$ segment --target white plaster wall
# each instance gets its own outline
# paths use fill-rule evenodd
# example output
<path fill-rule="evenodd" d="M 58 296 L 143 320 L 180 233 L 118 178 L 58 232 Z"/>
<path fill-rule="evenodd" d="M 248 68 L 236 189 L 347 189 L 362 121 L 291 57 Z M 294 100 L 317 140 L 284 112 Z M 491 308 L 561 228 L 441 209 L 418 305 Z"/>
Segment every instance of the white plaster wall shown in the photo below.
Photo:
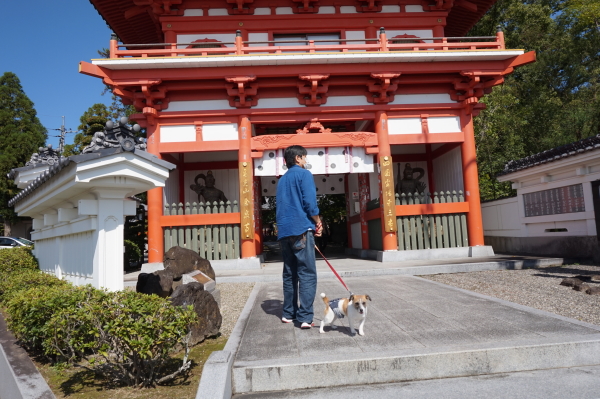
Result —
<path fill-rule="evenodd" d="M 94 252 L 94 247 L 93 232 L 89 231 L 76 234 L 59 237 L 62 242 L 61 260 L 63 278 L 77 285 L 82 285 L 93 282 L 93 265 L 92 258 L 88 255 Z M 117 252 L 120 248 L 114 248 Z"/>
<path fill-rule="evenodd" d="M 169 177 L 166 181 L 165 186 L 163 189 L 163 205 L 168 204 L 179 203 L 179 170 L 175 169 L 169 173 Z"/>
<path fill-rule="evenodd" d="M 428 129 L 430 133 L 446 133 L 461 132 L 460 118 L 452 116 L 450 117 L 427 117 Z"/>
<path fill-rule="evenodd" d="M 407 134 L 422 134 L 422 123 L 421 118 L 389 118 L 388 121 L 388 131 L 390 135 Z"/>
<path fill-rule="evenodd" d="M 462 170 L 461 153 L 460 147 L 458 147 L 433 160 L 433 172 L 435 187 L 436 192 L 444 191 L 461 190 L 464 192 L 464 186 Z"/>
<path fill-rule="evenodd" d="M 427 94 L 396 94 L 393 101 L 388 104 L 426 104 L 449 103 L 457 103 L 451 99 L 449 93 L 429 93 Z"/>
<path fill-rule="evenodd" d="M 224 194 L 232 204 L 234 200 L 239 202 L 239 177 L 237 169 L 219 169 L 215 170 L 211 170 L 215 179 L 215 187 L 223 191 Z M 196 171 L 188 171 L 184 172 L 184 196 L 185 194 L 184 204 L 187 202 L 191 203 L 198 202 L 198 196 L 194 191 L 190 189 L 190 185 L 195 184 L 194 181 L 196 176 L 202 172 L 205 176 L 208 170 L 198 170 Z M 203 179 L 199 179 L 197 183 L 205 185 L 205 183 Z"/>
<path fill-rule="evenodd" d="M 203 141 L 224 141 L 239 140 L 238 123 L 225 123 L 223 124 L 207 124 L 203 125 L 202 131 L 202 135 Z"/>
<path fill-rule="evenodd" d="M 173 142 L 196 142 L 196 130 L 194 125 L 164 125 L 160 127 L 160 142 L 164 143 Z"/>
<path fill-rule="evenodd" d="M 368 106 L 373 104 L 368 102 L 365 96 L 328 96 L 326 104 L 321 105 L 321 107 L 344 106 L 350 106 L 363 105 Z"/>
<path fill-rule="evenodd" d="M 235 107 L 231 107 L 228 100 L 224 99 L 219 99 L 217 100 L 201 100 L 179 101 L 173 101 L 169 102 L 168 107 L 165 112 L 198 111 L 216 110 L 227 109 L 235 109 Z"/>
<path fill-rule="evenodd" d="M 489 236 L 497 236 L 518 237 L 522 235 L 522 220 L 519 214 L 519 200 L 515 197 L 481 204 L 484 235 Z"/>

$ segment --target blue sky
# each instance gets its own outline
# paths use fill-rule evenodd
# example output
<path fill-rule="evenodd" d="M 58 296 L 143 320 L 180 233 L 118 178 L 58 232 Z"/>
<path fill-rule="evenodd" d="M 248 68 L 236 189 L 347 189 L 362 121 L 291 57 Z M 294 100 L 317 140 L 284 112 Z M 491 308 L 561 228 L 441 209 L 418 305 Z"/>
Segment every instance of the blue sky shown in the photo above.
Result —
<path fill-rule="evenodd" d="M 0 75 L 10 71 L 17 75 L 26 94 L 33 102 L 41 123 L 48 129 L 48 141 L 57 149 L 59 138 L 51 136 L 60 134 L 55 129 L 59 129 L 64 115 L 66 129 L 77 130 L 80 116 L 95 103 L 111 103 L 110 93 L 101 96 L 104 87 L 100 79 L 78 73 L 78 62 L 99 58 L 97 50 L 108 47 L 111 31 L 88 0 L 26 0 L 24 1 L 3 1 L 0 18 L 3 41 L 0 57 Z M 67 134 L 66 144 L 72 143 L 75 134 Z"/>

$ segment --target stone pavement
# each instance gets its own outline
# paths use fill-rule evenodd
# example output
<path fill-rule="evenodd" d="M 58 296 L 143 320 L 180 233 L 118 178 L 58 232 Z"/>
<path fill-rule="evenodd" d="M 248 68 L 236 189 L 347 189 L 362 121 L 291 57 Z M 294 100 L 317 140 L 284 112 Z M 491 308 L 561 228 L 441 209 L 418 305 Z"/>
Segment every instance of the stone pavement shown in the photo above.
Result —
<path fill-rule="evenodd" d="M 486 270 L 518 269 L 562 265 L 564 261 L 562 258 L 546 258 L 531 256 L 499 255 L 488 257 L 445 259 L 393 262 L 381 262 L 348 256 L 335 248 L 329 249 L 324 254 L 335 269 L 343 278 L 357 276 L 400 275 L 419 275 L 467 272 Z M 260 269 L 222 270 L 215 266 L 215 271 L 218 282 L 271 282 L 281 281 L 282 263 L 279 256 L 275 254 L 270 256 L 271 260 L 263 262 Z M 323 258 L 317 254 L 317 270 L 319 279 L 334 279 L 335 277 Z"/>
<path fill-rule="evenodd" d="M 354 388 L 374 397 L 389 397 L 412 391 L 407 385 L 447 378 L 459 379 L 498 375 L 498 379 L 489 378 L 486 385 L 499 387 L 499 380 L 519 380 L 517 373 L 504 378 L 505 373 L 571 368 L 574 374 L 582 367 L 600 365 L 600 326 L 596 326 L 404 274 L 344 278 L 354 293 L 371 295 L 364 336 L 351 336 L 344 318 L 337 331 L 327 327 L 324 335 L 318 329 L 324 305 L 318 296 L 315 302 L 315 328 L 301 331 L 300 326 L 280 323 L 282 291 L 280 282 L 257 283 L 224 351 L 212 355 L 205 368 L 206 377 L 215 380 L 214 363 L 223 365 L 220 372 L 231 370 L 231 389 L 238 398 L 275 397 L 321 397 L 335 388 L 351 394 Z M 348 295 L 338 281 L 320 280 L 317 293 L 325 292 L 330 299 Z M 203 377 L 197 397 L 214 397 L 201 390 L 207 385 Z M 592 372 L 580 371 L 582 382 L 588 374 L 598 375 L 598 369 L 591 368 Z M 445 385 L 437 382 L 430 387 Z M 588 397 L 567 395 L 562 397 Z"/>

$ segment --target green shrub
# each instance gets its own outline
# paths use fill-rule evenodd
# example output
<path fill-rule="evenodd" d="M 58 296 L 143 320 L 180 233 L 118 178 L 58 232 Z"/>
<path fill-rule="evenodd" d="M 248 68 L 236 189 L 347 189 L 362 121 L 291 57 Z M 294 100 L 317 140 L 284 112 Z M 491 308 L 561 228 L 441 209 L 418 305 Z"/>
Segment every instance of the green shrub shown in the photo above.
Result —
<path fill-rule="evenodd" d="M 58 279 L 56 276 L 42 272 L 38 270 L 22 269 L 5 275 L 0 281 L 0 303 L 6 303 L 15 294 L 20 291 L 36 287 L 42 287 L 49 288 L 57 286 L 62 287 L 66 287 L 70 285 L 67 281 Z"/>
<path fill-rule="evenodd" d="M 79 358 L 88 359 L 89 368 L 113 381 L 119 381 L 126 385 L 144 387 L 168 381 L 189 368 L 191 362 L 186 359 L 189 352 L 187 344 L 190 325 L 198 320 L 192 306 L 185 308 L 172 306 L 169 300 L 155 296 L 150 296 L 130 291 L 107 294 L 59 312 L 50 320 L 47 326 L 48 333 L 45 348 L 72 361 Z M 170 358 L 169 353 L 176 347 L 182 344 L 186 350 L 181 367 L 174 373 L 167 376 L 161 376 Z"/>
<path fill-rule="evenodd" d="M 21 270 L 34 270 L 39 269 L 37 261 L 31 252 L 32 248 L 30 247 L 15 247 L 17 248 L 0 249 L 0 275 L 4 278 L 9 274 Z"/>
<path fill-rule="evenodd" d="M 60 310 L 73 309 L 79 304 L 88 300 L 99 291 L 90 286 L 76 287 L 70 284 L 47 287 L 43 286 L 17 291 L 6 303 L 6 309 L 8 316 L 8 326 L 18 340 L 26 347 L 34 351 L 42 351 L 44 342 L 48 339 L 48 331 L 45 324 Z"/>

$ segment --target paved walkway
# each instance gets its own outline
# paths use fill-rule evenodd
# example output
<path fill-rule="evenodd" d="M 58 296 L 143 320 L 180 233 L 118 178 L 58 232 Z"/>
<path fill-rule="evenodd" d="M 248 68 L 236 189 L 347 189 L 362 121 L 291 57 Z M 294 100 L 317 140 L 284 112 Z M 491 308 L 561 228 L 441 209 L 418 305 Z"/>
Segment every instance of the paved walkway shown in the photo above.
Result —
<path fill-rule="evenodd" d="M 549 369 L 582 367 L 600 364 L 600 326 L 595 326 L 412 276 L 400 275 L 345 278 L 353 292 L 372 296 L 364 336 L 351 336 L 345 318 L 336 330 L 327 327 L 324 335 L 318 329 L 324 307 L 319 297 L 315 301 L 315 328 L 301 331 L 300 326 L 280 323 L 282 294 L 280 281 L 257 284 L 245 311 L 240 318 L 229 344 L 237 343 L 233 361 L 232 385 L 237 397 L 312 397 L 298 395 L 299 389 L 326 389 L 313 397 L 318 397 L 336 387 L 342 387 L 349 394 L 353 385 L 376 397 L 389 397 L 390 392 L 404 393 L 406 385 L 397 383 L 457 377 L 468 377 Z M 325 292 L 329 298 L 346 296 L 344 288 L 335 280 L 320 280 L 317 293 Z"/>

